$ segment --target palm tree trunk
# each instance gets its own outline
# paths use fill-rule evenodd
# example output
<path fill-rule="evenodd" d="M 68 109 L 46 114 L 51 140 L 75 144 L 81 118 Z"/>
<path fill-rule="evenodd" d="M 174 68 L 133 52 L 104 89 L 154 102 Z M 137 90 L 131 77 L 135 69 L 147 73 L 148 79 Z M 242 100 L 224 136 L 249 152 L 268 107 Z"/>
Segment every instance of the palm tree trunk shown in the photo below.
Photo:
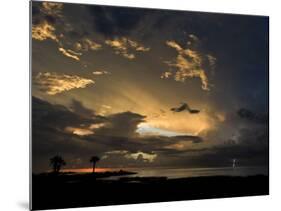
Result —
<path fill-rule="evenodd" d="M 95 161 L 93 164 L 93 174 L 95 171 Z"/>

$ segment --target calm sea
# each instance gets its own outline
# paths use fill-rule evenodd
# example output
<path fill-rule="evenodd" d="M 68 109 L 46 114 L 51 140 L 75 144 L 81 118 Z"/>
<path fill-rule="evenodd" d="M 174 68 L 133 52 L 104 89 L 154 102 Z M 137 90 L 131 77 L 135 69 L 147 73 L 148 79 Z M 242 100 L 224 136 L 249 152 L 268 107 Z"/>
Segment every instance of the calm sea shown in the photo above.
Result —
<path fill-rule="evenodd" d="M 157 177 L 178 178 L 189 177 L 210 176 L 241 176 L 262 175 L 267 175 L 269 174 L 268 169 L 268 167 L 238 167 L 234 168 L 230 167 L 223 167 L 219 168 L 190 168 L 186 169 L 180 168 L 174 168 L 172 169 L 168 168 L 164 168 L 142 169 L 129 169 L 130 171 L 134 171 L 138 173 L 133 175 L 117 176 L 112 177 L 109 179 L 117 179 L 121 177 Z"/>

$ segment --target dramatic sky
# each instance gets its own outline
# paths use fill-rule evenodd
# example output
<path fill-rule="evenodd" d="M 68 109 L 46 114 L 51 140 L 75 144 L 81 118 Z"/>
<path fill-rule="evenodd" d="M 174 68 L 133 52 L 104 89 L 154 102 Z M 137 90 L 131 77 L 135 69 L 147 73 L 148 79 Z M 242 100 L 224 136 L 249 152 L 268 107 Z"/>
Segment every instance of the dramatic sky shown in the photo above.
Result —
<path fill-rule="evenodd" d="M 136 167 L 140 168 L 161 167 L 179 167 L 183 168 L 196 167 L 231 166 L 234 158 L 242 166 L 265 166 L 268 161 L 268 17 L 231 15 L 177 11 L 128 8 L 71 4 L 32 2 L 32 138 L 33 172 L 49 170 L 49 158 L 57 154 L 61 155 L 67 162 L 67 168 L 90 168 L 89 157 L 96 155 L 100 157 L 99 167 L 117 168 Z M 170 108 L 179 107 L 182 103 L 186 103 L 193 109 L 200 110 L 199 114 L 186 111 L 174 112 Z"/>

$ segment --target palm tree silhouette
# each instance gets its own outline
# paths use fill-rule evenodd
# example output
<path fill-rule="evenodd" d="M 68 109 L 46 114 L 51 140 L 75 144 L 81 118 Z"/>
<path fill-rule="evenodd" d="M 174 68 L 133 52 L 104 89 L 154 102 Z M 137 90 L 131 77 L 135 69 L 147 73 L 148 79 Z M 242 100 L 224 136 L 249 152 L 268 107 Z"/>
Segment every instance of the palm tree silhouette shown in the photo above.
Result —
<path fill-rule="evenodd" d="M 100 158 L 96 156 L 92 156 L 90 160 L 91 164 L 92 162 L 93 168 L 93 174 L 95 171 L 96 164 L 100 159 Z"/>
<path fill-rule="evenodd" d="M 53 157 L 50 159 L 50 164 L 53 168 L 53 172 L 55 173 L 59 173 L 60 170 L 62 166 L 66 165 L 66 163 L 61 156 L 57 155 Z"/>

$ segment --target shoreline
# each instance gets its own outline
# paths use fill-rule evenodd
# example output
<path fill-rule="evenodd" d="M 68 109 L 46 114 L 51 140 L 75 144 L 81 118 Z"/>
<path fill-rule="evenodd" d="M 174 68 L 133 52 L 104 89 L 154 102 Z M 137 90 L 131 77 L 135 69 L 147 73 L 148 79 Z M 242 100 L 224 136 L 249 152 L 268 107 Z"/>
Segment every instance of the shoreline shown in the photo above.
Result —
<path fill-rule="evenodd" d="M 75 176 L 68 175 L 47 177 L 43 176 L 33 175 L 33 186 L 32 190 L 33 200 L 32 209 L 45 209 L 68 208 L 92 206 L 118 205 L 125 204 L 145 203 L 171 201 L 190 200 L 216 198 L 235 197 L 261 195 L 269 195 L 269 177 L 261 175 L 241 177 L 229 176 L 210 176 L 187 178 L 169 179 L 165 177 L 124 177 L 118 180 L 105 180 L 85 175 Z"/>
<path fill-rule="evenodd" d="M 135 168 L 131 168 L 117 169 L 111 170 L 97 171 L 94 173 L 91 171 L 71 171 L 71 169 L 63 170 L 58 174 L 63 175 L 96 175 L 97 178 L 109 178 L 115 180 L 125 176 L 134 177 L 167 177 L 168 179 L 177 178 L 185 178 L 185 177 L 189 178 L 193 177 L 210 176 L 251 176 L 260 175 L 269 176 L 269 169 L 265 166 L 240 166 L 235 168 L 229 167 L 211 167 L 183 168 L 145 168 L 141 169 Z M 33 173 L 33 175 L 52 175 L 51 171 L 40 173 Z M 100 169 L 105 169 L 104 167 Z"/>

